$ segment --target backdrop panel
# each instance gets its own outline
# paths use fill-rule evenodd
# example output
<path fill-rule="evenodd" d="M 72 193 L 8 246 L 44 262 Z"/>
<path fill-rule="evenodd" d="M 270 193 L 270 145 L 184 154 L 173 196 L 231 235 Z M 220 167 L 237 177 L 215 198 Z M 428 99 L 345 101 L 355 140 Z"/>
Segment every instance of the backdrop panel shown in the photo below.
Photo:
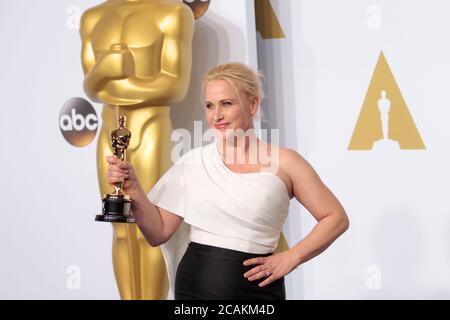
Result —
<path fill-rule="evenodd" d="M 342 202 L 350 217 L 350 229 L 323 254 L 302 266 L 291 275 L 288 283 L 289 297 L 313 299 L 438 298 L 450 298 L 450 253 L 449 246 L 450 206 L 446 200 L 450 155 L 448 144 L 450 133 L 446 128 L 450 114 L 447 97 L 450 69 L 450 45 L 444 40 L 450 25 L 447 15 L 450 5 L 447 1 L 364 1 L 358 0 L 336 1 L 273 1 L 271 5 L 285 34 L 285 38 L 258 38 L 258 53 L 260 68 L 266 72 L 268 97 L 264 106 L 263 126 L 281 129 L 281 143 L 296 149 L 312 163 L 324 181 Z M 286 231 L 291 245 L 310 231 L 316 221 L 301 207 L 293 203 Z M 389 140 L 383 140 L 383 120 L 387 123 Z M 381 115 L 389 109 L 387 121 Z"/>

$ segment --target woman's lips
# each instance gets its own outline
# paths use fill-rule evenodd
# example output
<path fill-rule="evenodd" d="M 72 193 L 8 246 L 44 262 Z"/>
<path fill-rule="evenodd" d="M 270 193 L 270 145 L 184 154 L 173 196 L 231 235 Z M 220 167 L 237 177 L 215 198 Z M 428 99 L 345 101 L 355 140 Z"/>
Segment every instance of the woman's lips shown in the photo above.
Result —
<path fill-rule="evenodd" d="M 229 124 L 227 123 L 223 123 L 221 124 L 216 124 L 213 126 L 217 129 L 223 129 Z"/>

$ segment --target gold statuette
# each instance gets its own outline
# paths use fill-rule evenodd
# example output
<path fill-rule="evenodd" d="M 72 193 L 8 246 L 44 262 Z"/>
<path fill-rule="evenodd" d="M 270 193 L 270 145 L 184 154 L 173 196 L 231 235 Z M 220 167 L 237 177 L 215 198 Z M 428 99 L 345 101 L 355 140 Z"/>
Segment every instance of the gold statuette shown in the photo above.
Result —
<path fill-rule="evenodd" d="M 103 204 L 102 214 L 95 217 L 96 221 L 120 223 L 135 223 L 135 219 L 131 213 L 131 200 L 129 196 L 122 191 L 123 185 L 123 181 L 115 184 L 114 189 L 114 193 L 107 194 L 102 200 Z M 129 144 L 131 136 L 131 132 L 125 127 L 126 117 L 122 115 L 119 118 L 119 128 L 111 132 L 111 145 L 114 151 L 114 157 L 122 161 L 126 161 L 126 150 Z"/>

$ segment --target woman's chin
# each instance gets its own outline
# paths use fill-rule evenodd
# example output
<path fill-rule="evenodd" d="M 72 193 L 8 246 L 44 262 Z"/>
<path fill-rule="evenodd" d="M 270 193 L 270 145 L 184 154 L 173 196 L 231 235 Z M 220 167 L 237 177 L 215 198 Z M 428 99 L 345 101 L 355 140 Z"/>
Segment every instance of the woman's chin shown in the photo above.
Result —
<path fill-rule="evenodd" d="M 217 139 L 221 140 L 225 140 L 232 139 L 235 135 L 234 129 L 228 128 L 213 128 L 214 133 Z"/>

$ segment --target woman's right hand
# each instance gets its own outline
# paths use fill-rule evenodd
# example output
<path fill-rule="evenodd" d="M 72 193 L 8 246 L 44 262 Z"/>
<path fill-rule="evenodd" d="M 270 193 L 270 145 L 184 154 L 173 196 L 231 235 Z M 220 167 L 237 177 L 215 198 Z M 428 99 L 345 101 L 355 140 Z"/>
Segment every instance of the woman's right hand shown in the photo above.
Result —
<path fill-rule="evenodd" d="M 108 156 L 106 159 L 108 163 L 107 176 L 107 180 L 110 185 L 115 186 L 115 184 L 124 181 L 123 185 L 122 190 L 131 196 L 137 192 L 141 186 L 138 180 L 133 166 L 127 161 L 122 161 L 117 159 L 113 156 Z"/>

